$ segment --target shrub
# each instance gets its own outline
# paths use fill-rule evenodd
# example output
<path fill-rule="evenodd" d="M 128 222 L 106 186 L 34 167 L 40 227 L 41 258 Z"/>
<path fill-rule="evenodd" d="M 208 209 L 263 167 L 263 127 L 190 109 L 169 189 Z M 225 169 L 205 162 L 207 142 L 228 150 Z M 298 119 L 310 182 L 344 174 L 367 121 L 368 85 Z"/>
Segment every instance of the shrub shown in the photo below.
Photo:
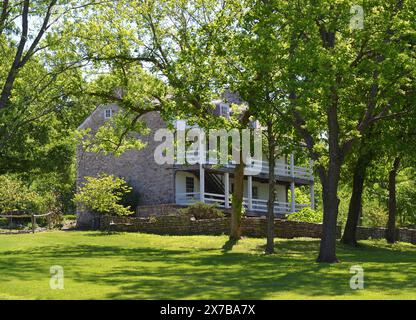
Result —
<path fill-rule="evenodd" d="M 303 208 L 303 209 L 297 212 L 293 213 L 288 216 L 288 220 L 295 221 L 299 221 L 313 223 L 322 223 L 323 218 L 323 214 L 319 211 L 313 210 L 310 208 Z"/>
<path fill-rule="evenodd" d="M 103 214 L 128 215 L 133 214 L 130 207 L 125 207 L 119 203 L 126 194 L 131 192 L 132 188 L 128 186 L 124 180 L 120 178 L 105 174 L 102 174 L 97 177 L 86 177 L 86 181 L 74 197 L 75 202 L 86 207 L 86 208 L 94 213 Z"/>
<path fill-rule="evenodd" d="M 0 175 L 0 212 L 5 213 L 15 211 L 29 211 L 35 213 L 43 213 L 47 210 L 48 206 L 48 199 L 42 196 L 38 193 L 30 189 L 20 180 L 17 177 L 8 175 Z"/>
<path fill-rule="evenodd" d="M 372 203 L 372 205 L 365 208 L 363 208 L 362 218 L 361 223 L 362 226 L 369 227 L 385 227 L 387 223 L 388 217 L 388 212 L 385 207 L 381 205 L 376 203 Z"/>
<path fill-rule="evenodd" d="M 9 221 L 7 218 L 0 218 L 0 228 L 8 225 Z"/>
<path fill-rule="evenodd" d="M 198 220 L 201 219 L 212 219 L 224 217 L 224 213 L 220 210 L 214 205 L 207 204 L 200 202 L 195 203 L 185 208 L 184 208 L 177 211 L 181 214 L 188 215 L 189 217 L 193 217 Z"/>

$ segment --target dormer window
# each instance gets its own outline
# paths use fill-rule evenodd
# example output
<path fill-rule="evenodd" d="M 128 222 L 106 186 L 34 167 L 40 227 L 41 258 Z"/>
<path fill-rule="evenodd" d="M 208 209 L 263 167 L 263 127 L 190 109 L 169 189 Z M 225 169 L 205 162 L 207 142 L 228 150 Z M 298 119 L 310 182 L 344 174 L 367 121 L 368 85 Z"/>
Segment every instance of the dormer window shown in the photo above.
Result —
<path fill-rule="evenodd" d="M 111 109 L 107 109 L 104 111 L 104 115 L 105 119 L 108 119 L 112 117 L 113 115 L 113 110 Z"/>
<path fill-rule="evenodd" d="M 230 105 L 222 104 L 220 106 L 220 115 L 228 118 L 229 116 L 230 109 L 229 106 Z"/>

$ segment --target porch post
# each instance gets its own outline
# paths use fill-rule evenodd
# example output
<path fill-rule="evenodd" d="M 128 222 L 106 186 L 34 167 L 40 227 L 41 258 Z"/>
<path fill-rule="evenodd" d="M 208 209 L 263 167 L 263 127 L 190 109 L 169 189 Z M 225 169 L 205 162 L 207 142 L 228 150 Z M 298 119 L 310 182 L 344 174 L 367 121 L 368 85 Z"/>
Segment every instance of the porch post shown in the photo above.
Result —
<path fill-rule="evenodd" d="M 292 178 L 296 177 L 295 176 L 294 169 L 294 156 L 292 153 L 290 156 L 290 173 Z"/>
<path fill-rule="evenodd" d="M 225 173 L 224 174 L 224 189 L 225 203 L 225 207 L 226 209 L 230 208 L 229 197 L 229 173 L 227 172 Z"/>
<path fill-rule="evenodd" d="M 290 156 L 290 171 L 292 179 L 291 184 L 290 182 L 291 196 L 291 213 L 294 213 L 295 211 L 295 183 L 294 178 L 295 180 L 294 165 L 294 156 L 292 153 Z"/>
<path fill-rule="evenodd" d="M 200 169 L 199 167 L 200 175 L 200 180 L 199 178 L 200 185 L 199 190 L 200 188 L 200 201 L 204 203 L 205 201 L 204 192 L 205 194 L 205 174 L 204 170 L 203 165 L 204 164 L 200 163 Z"/>
<path fill-rule="evenodd" d="M 206 147 L 206 139 L 205 134 L 200 128 L 199 130 L 199 134 L 198 138 L 199 144 L 198 152 L 200 176 L 200 201 L 204 203 L 205 203 L 205 173 L 203 165 L 205 164 L 206 158 L 205 145 Z"/>
<path fill-rule="evenodd" d="M 294 213 L 295 211 L 295 184 L 293 180 L 290 185 L 291 193 L 291 213 Z"/>
<path fill-rule="evenodd" d="M 248 180 L 248 209 L 251 210 L 252 210 L 252 176 L 250 175 L 247 176 Z"/>

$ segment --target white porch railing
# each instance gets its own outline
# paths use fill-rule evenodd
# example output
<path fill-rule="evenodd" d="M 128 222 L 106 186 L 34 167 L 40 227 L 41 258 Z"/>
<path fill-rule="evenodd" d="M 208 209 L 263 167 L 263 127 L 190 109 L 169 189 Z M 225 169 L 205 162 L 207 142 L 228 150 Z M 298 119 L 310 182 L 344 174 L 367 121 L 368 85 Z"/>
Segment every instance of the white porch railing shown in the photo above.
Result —
<path fill-rule="evenodd" d="M 289 164 L 278 162 L 276 162 L 275 167 L 275 175 L 279 176 L 283 176 L 292 177 L 309 180 L 313 180 L 313 171 L 311 167 L 293 166 L 293 167 Z M 267 161 L 263 161 L 253 160 L 252 165 L 245 168 L 245 175 L 251 175 L 254 173 L 258 173 L 269 174 L 269 164 Z M 176 162 L 179 164 L 184 163 L 195 164 L 200 163 L 200 159 L 198 151 L 186 151 L 185 155 L 181 157 L 177 157 Z M 220 165 L 227 168 L 235 168 L 235 161 L 230 161 L 226 164 L 220 164 L 215 157 L 215 159 L 205 156 L 202 160 L 203 164 L 214 165 Z M 209 153 L 207 151 L 206 155 Z"/>
<path fill-rule="evenodd" d="M 267 213 L 267 208 L 268 200 L 260 199 L 253 199 L 251 200 L 252 204 L 252 211 Z M 281 202 L 275 201 L 274 206 L 274 212 L 277 213 L 291 213 L 291 203 L 285 202 Z M 295 211 L 299 211 L 303 208 L 311 206 L 308 204 L 299 204 L 295 203 Z M 243 198 L 243 203 L 246 209 L 250 208 L 249 207 L 249 199 L 247 198 Z"/>
<path fill-rule="evenodd" d="M 200 192 L 194 192 L 190 193 L 176 193 L 176 203 L 182 205 L 190 205 L 197 202 L 201 201 Z M 204 202 L 208 204 L 216 204 L 220 208 L 225 208 L 225 195 L 221 194 L 208 193 L 204 193 Z M 262 213 L 267 213 L 267 200 L 261 199 L 251 199 L 252 207 L 250 211 Z M 274 213 L 279 214 L 291 214 L 291 203 L 285 202 L 280 202 L 276 201 L 274 204 Z M 295 204 L 295 211 L 299 211 L 303 208 L 311 206 L 308 204 Z M 247 211 L 249 207 L 249 198 L 243 198 L 243 205 Z M 229 203 L 231 207 L 231 195 L 229 195 Z"/>
<path fill-rule="evenodd" d="M 191 193 L 177 193 L 176 196 L 176 203 L 182 205 L 189 205 L 201 201 L 200 193 L 198 192 L 193 192 Z M 225 208 L 225 195 L 221 194 L 208 193 L 204 193 L 204 202 L 208 204 L 215 204 L 219 207 L 221 208 Z M 229 200 L 229 204 L 231 201 Z M 230 198 L 228 198 L 231 199 L 231 195 Z"/>

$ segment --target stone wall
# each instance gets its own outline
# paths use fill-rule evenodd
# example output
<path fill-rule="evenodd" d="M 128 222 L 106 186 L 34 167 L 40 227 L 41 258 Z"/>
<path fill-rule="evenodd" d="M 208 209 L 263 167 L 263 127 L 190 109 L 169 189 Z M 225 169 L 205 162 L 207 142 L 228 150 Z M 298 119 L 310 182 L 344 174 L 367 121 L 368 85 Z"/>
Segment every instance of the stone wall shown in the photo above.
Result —
<path fill-rule="evenodd" d="M 175 214 L 178 209 L 182 208 L 182 206 L 175 204 L 163 204 L 159 205 L 144 205 L 140 206 L 140 204 L 136 209 L 136 215 L 139 217 L 160 216 L 163 216 Z"/>
<path fill-rule="evenodd" d="M 103 217 L 101 224 L 101 230 L 136 232 L 177 235 L 213 235 L 228 234 L 230 227 L 230 218 L 225 218 L 198 220 L 192 220 L 185 216 L 171 215 L 165 216 L 154 216 L 145 218 L 141 217 Z M 322 225 L 309 223 L 275 219 L 275 232 L 277 237 L 282 238 L 292 238 L 301 237 L 320 238 L 322 233 Z M 265 218 L 259 217 L 254 217 L 250 218 L 246 218 L 242 220 L 242 232 L 244 236 L 257 237 L 264 237 L 266 234 L 266 229 L 267 223 Z M 340 228 L 337 229 L 338 237 L 340 236 Z"/>
<path fill-rule="evenodd" d="M 386 228 L 378 227 L 357 227 L 357 240 L 374 239 L 381 239 L 385 238 Z M 405 242 L 409 243 L 416 244 L 416 229 L 401 228 L 396 230 L 396 237 L 397 241 Z"/>
<path fill-rule="evenodd" d="M 102 173 L 112 174 L 116 176 L 124 178 L 132 187 L 138 198 L 139 205 L 149 205 L 171 203 L 175 202 L 175 195 L 174 166 L 165 164 L 159 166 L 154 159 L 154 150 L 161 143 L 154 141 L 154 134 L 157 129 L 167 127 L 157 112 L 150 112 L 139 118 L 145 122 L 151 132 L 147 135 L 138 137 L 147 145 L 142 149 L 138 150 L 128 150 L 118 157 L 101 153 L 96 153 L 86 152 L 79 144 L 77 148 L 77 177 L 76 181 L 78 189 L 84 182 L 86 176 L 97 176 Z M 116 105 L 99 106 L 84 123 L 79 127 L 82 129 L 90 128 L 92 133 L 105 123 L 104 114 L 105 109 L 110 107 L 116 111 L 119 109 Z M 77 209 L 77 226 L 80 228 L 90 228 L 93 221 L 93 216 L 88 212 L 79 207 Z"/>
<path fill-rule="evenodd" d="M 224 218 L 200 220 L 193 220 L 186 216 L 170 215 L 164 215 L 160 216 L 138 217 L 102 217 L 100 229 L 104 230 L 132 232 L 138 232 L 175 235 L 215 235 L 228 234 L 230 229 L 230 218 L 226 217 Z M 322 232 L 322 225 L 318 224 L 286 220 L 282 219 L 275 219 L 275 231 L 276 237 L 289 239 L 301 237 L 317 238 L 321 238 Z M 242 232 L 244 236 L 255 237 L 265 237 L 267 223 L 265 217 L 248 217 L 242 219 Z M 374 239 L 384 239 L 386 228 L 374 228 L 358 227 L 357 232 L 357 240 Z M 416 229 L 398 229 L 397 234 L 398 241 L 416 244 Z M 338 225 L 337 230 L 337 238 L 339 239 L 341 235 L 341 229 Z"/>

